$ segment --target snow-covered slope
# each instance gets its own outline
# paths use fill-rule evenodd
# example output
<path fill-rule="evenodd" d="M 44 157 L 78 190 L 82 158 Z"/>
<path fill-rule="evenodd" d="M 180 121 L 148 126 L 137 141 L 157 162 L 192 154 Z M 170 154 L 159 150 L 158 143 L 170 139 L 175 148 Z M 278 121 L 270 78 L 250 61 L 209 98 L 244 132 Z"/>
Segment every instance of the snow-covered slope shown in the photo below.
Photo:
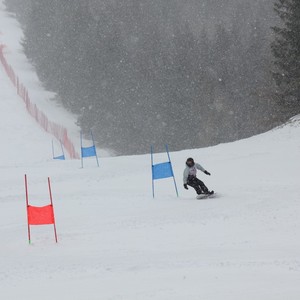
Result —
<path fill-rule="evenodd" d="M 96 167 L 96 162 L 92 159 L 86 160 L 86 166 L 83 170 L 79 160 L 51 161 L 51 136 L 42 131 L 25 111 L 24 104 L 16 95 L 2 68 L 0 68 L 0 97 L 2 106 L 0 112 L 1 153 L 0 160 L 0 226 L 1 248 L 0 288 L 1 300 L 49 300 L 150 299 L 160 300 L 205 299 L 213 300 L 254 299 L 284 299 L 295 300 L 300 298 L 300 243 L 299 239 L 300 219 L 300 194 L 299 181 L 300 159 L 300 118 L 296 117 L 291 123 L 261 135 L 236 142 L 203 149 L 188 150 L 171 153 L 171 157 L 180 195 L 177 199 L 171 178 L 156 182 L 156 198 L 152 200 L 150 155 L 100 158 L 100 168 Z M 28 177 L 30 202 L 35 205 L 48 204 L 47 176 L 51 179 L 59 243 L 55 245 L 52 226 L 32 226 L 32 245 L 27 244 L 27 231 L 24 180 L 25 172 Z M 196 200 L 194 191 L 182 189 L 182 173 L 185 161 L 190 155 L 212 173 L 211 177 L 199 174 L 209 188 L 215 190 L 219 197 L 208 200 Z M 166 160 L 166 153 L 155 154 L 155 162 Z M 47 113 L 54 115 L 57 107 Z"/>

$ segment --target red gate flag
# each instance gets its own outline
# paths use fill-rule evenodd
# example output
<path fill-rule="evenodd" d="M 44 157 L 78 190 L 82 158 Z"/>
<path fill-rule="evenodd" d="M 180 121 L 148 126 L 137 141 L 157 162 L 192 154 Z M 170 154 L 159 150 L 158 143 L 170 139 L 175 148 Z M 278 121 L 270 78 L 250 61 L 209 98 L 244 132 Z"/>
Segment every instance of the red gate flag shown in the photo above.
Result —
<path fill-rule="evenodd" d="M 27 206 L 28 218 L 28 224 L 31 225 L 39 225 L 54 224 L 54 214 L 53 207 L 51 204 L 46 206 L 40 207 L 30 206 L 32 205 Z"/>
<path fill-rule="evenodd" d="M 50 199 L 51 204 L 44 206 L 40 207 L 34 206 L 29 205 L 28 192 L 27 177 L 25 173 L 25 185 L 26 197 L 27 211 L 28 233 L 29 243 L 31 243 L 30 230 L 30 225 L 45 225 L 52 224 L 54 225 L 54 229 L 55 239 L 57 243 L 57 237 L 53 206 L 52 199 L 52 195 L 50 183 L 50 179 L 48 176 L 48 184 Z"/>

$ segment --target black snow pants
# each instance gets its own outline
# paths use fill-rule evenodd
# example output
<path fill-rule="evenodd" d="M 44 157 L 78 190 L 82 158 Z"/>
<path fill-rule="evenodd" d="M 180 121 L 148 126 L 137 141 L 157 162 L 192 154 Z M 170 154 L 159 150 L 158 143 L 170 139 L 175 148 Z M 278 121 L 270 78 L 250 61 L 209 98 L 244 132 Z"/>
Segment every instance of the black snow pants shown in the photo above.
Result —
<path fill-rule="evenodd" d="M 209 190 L 208 189 L 203 182 L 196 177 L 195 176 L 191 176 L 189 175 L 187 179 L 187 185 L 193 187 L 198 195 L 204 193 L 208 193 Z"/>

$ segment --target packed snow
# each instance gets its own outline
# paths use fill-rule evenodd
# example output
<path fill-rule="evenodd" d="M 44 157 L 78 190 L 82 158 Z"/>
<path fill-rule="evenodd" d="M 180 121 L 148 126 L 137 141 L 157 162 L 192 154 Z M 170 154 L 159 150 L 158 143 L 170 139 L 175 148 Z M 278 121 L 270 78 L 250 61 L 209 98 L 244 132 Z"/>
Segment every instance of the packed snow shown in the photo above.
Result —
<path fill-rule="evenodd" d="M 299 181 L 300 159 L 300 116 L 296 117 L 286 124 L 269 132 L 244 140 L 202 149 L 193 149 L 170 153 L 179 192 L 177 198 L 172 179 L 159 180 L 155 182 L 156 196 L 152 199 L 150 155 L 114 157 L 99 157 L 100 168 L 93 157 L 85 160 L 83 169 L 80 160 L 53 161 L 51 145 L 53 137 L 43 131 L 27 113 L 23 102 L 16 94 L 13 86 L 0 65 L 1 99 L 0 122 L 1 141 L 0 174 L 0 230 L 1 244 L 0 293 L 3 300 L 51 300 L 55 299 L 70 300 L 141 300 L 153 299 L 158 300 L 206 299 L 211 300 L 252 300 L 281 299 L 298 300 L 300 296 L 300 242 L 299 238 L 300 220 L 300 194 Z M 63 116 L 63 125 L 72 127 L 75 118 L 58 106 L 45 99 L 49 99 L 49 92 L 43 90 L 25 57 L 20 58 L 20 29 L 18 23 L 5 12 L 1 3 L 0 16 L 1 28 L 0 43 L 6 43 L 8 57 L 32 95 L 38 95 L 47 116 Z M 29 202 L 33 205 L 41 206 L 49 203 L 47 176 L 51 179 L 58 243 L 54 242 L 53 225 L 31 226 L 32 244 L 28 244 L 24 177 L 27 173 L 29 188 Z M 182 185 L 182 175 L 186 158 L 191 156 L 212 174 L 197 173 L 210 189 L 216 190 L 216 198 L 198 201 L 191 187 L 187 192 Z M 154 157 L 156 163 L 168 160 L 163 146 Z M 80 140 L 75 124 L 71 130 L 74 140 Z M 60 145 L 55 140 L 55 147 L 58 152 Z M 25 78 L 35 78 L 34 83 Z"/>

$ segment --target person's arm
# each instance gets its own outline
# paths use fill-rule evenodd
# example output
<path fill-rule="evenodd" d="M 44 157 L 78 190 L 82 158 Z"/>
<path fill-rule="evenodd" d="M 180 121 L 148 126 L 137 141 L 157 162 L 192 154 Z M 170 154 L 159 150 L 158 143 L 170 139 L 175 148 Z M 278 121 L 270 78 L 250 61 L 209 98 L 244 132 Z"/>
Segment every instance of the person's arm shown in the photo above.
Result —
<path fill-rule="evenodd" d="M 195 164 L 195 165 L 197 169 L 203 171 L 201 172 L 205 172 L 205 169 L 198 163 Z"/>
<path fill-rule="evenodd" d="M 186 190 L 188 190 L 187 181 L 189 170 L 189 169 L 190 168 L 186 167 L 183 173 L 183 185 Z"/>
<path fill-rule="evenodd" d="M 187 184 L 187 181 L 189 169 L 187 167 L 184 169 L 183 176 L 183 184 Z"/>
<path fill-rule="evenodd" d="M 211 175 L 208 171 L 203 168 L 200 164 L 197 163 L 195 164 L 197 169 L 201 170 L 203 172 L 207 175 Z"/>

